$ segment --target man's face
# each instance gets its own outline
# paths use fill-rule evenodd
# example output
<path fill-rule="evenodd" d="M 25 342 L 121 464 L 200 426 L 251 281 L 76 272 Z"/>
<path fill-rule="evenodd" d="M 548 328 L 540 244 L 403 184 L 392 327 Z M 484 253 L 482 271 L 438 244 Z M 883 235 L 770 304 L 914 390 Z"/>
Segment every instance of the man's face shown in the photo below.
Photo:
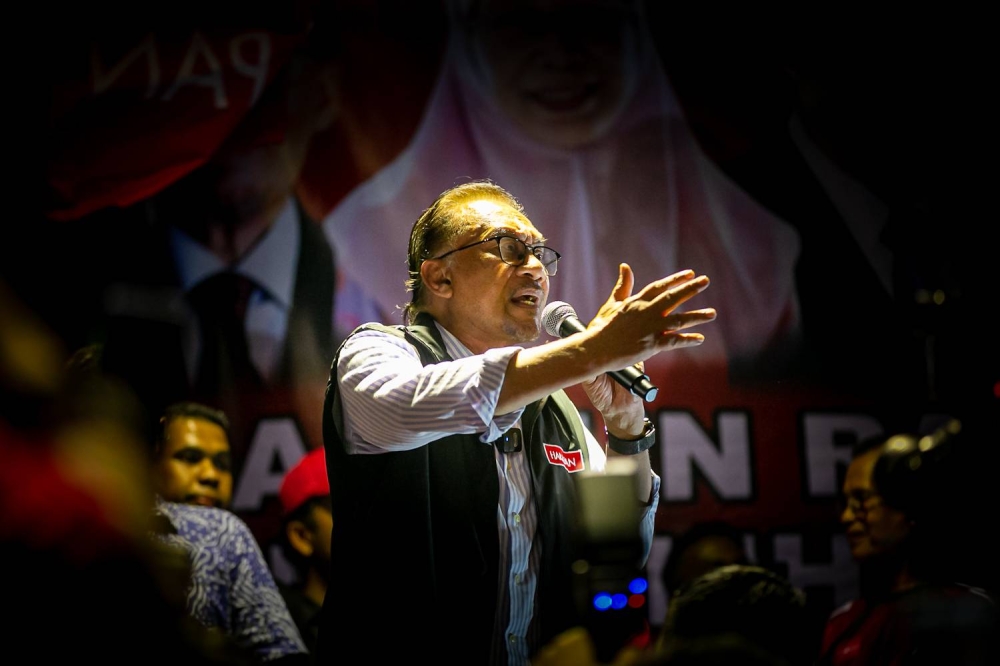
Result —
<path fill-rule="evenodd" d="M 154 476 L 158 491 L 164 500 L 224 508 L 229 508 L 232 500 L 233 484 L 230 447 L 225 430 L 214 422 L 198 417 L 181 416 L 173 418 L 165 427 L 165 439 L 154 466 Z"/>
<path fill-rule="evenodd" d="M 527 262 L 519 267 L 502 261 L 496 242 L 488 242 L 459 251 L 439 261 L 445 262 L 443 269 L 450 283 L 451 292 L 445 307 L 447 311 L 443 322 L 473 353 L 481 353 L 487 349 L 528 342 L 537 339 L 541 330 L 541 316 L 549 291 L 549 278 L 542 263 L 529 250 Z M 452 246 L 441 249 L 438 255 L 470 243 L 500 235 L 514 236 L 530 245 L 543 244 L 543 237 L 526 217 L 508 205 L 482 198 L 469 204 L 480 218 L 482 226 L 459 237 Z"/>
<path fill-rule="evenodd" d="M 843 498 L 846 504 L 840 519 L 845 528 L 852 555 L 859 562 L 898 550 L 910 532 L 910 522 L 904 513 L 884 504 L 872 481 L 872 475 L 880 450 L 876 449 L 863 454 L 852 461 L 848 467 L 843 486 Z"/>

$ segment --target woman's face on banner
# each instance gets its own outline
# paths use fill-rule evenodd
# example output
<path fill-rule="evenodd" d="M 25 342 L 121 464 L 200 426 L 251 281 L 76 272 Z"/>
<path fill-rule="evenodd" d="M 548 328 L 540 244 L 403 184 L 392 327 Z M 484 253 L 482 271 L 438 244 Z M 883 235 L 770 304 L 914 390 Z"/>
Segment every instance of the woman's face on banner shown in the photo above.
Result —
<path fill-rule="evenodd" d="M 631 80 L 635 75 L 635 31 L 637 19 L 631 2 L 619 0 L 482 0 L 478 21 L 474 24 L 472 38 L 486 72 L 487 81 L 500 109 L 530 137 L 540 143 L 568 149 L 576 148 L 598 139 L 614 120 L 632 92 Z"/>

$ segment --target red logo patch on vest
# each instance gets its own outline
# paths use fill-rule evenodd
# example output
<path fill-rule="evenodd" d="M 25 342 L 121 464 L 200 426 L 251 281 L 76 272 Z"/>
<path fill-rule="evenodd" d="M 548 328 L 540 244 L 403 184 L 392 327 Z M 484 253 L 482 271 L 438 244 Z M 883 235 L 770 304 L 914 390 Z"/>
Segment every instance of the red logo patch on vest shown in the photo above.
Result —
<path fill-rule="evenodd" d="M 558 446 L 543 443 L 544 448 L 548 462 L 553 465 L 558 465 L 564 467 L 568 472 L 573 473 L 584 470 L 584 464 L 583 455 L 581 450 L 573 451 L 566 451 Z"/>

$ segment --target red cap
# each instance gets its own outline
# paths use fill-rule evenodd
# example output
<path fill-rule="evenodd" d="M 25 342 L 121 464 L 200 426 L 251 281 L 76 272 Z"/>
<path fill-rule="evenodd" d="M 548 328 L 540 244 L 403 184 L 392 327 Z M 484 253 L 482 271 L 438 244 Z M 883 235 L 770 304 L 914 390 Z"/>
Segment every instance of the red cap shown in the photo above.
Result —
<path fill-rule="evenodd" d="M 282 508 L 283 515 L 288 515 L 299 507 L 306 501 L 314 497 L 329 495 L 330 491 L 325 459 L 325 451 L 324 447 L 318 447 L 305 454 L 296 465 L 289 470 L 283 479 L 279 489 L 279 497 Z"/>

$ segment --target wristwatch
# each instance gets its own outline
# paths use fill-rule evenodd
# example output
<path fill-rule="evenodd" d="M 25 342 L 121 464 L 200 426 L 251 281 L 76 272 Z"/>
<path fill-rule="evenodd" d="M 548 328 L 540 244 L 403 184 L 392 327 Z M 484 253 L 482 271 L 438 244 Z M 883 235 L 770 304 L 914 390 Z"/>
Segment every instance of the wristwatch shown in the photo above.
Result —
<path fill-rule="evenodd" d="M 655 426 L 649 418 L 644 418 L 644 429 L 642 434 L 638 439 L 632 440 L 623 440 L 616 437 L 606 430 L 608 445 L 611 449 L 620 454 L 625 455 L 635 455 L 647 450 L 652 447 L 655 441 Z"/>

